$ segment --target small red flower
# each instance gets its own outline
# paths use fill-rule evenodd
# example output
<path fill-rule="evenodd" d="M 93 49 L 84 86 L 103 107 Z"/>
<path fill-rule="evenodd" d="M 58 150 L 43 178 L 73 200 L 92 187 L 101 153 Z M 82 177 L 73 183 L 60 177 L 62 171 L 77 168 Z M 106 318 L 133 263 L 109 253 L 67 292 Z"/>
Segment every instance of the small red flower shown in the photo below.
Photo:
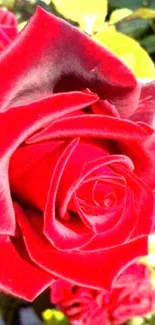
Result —
<path fill-rule="evenodd" d="M 139 316 L 143 317 L 148 313 L 153 311 L 155 300 L 155 293 L 151 284 L 151 272 L 146 265 L 135 263 L 129 267 L 119 276 L 114 285 L 111 294 L 109 294 L 104 291 L 99 291 L 81 287 L 64 281 L 60 279 L 55 281 L 52 286 L 51 293 L 51 302 L 55 304 L 61 311 L 67 315 L 72 325 L 83 325 L 116 324 L 122 324 L 134 317 Z"/>
<path fill-rule="evenodd" d="M 0 9 L 0 51 L 4 50 L 16 37 L 18 33 L 18 28 L 16 16 L 11 12 L 7 10 L 3 9 Z"/>

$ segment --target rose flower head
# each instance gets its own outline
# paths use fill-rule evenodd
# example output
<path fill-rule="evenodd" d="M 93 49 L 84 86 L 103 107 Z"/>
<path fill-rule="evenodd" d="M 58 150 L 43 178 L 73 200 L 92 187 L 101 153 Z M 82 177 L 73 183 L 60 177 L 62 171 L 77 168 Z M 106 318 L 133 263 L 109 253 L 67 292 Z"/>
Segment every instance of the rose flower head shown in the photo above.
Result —
<path fill-rule="evenodd" d="M 150 96 L 145 95 L 144 86 L 138 83 L 130 70 L 117 58 L 77 29 L 64 21 L 38 8 L 28 24 L 9 48 L 0 56 L 0 88 L 0 204 L 0 290 L 31 301 L 58 277 L 91 288 L 110 291 L 113 283 L 122 269 L 136 258 L 147 254 L 148 235 L 152 232 L 154 221 L 154 187 L 155 180 L 154 147 L 153 112 L 152 105 L 154 93 L 154 86 L 150 85 Z M 145 106 L 149 114 L 149 121 L 145 122 L 145 111 Z M 142 119 L 136 119 L 137 110 Z M 140 106 L 142 102 L 147 104 Z"/>
<path fill-rule="evenodd" d="M 55 304 L 63 313 L 67 315 L 72 325 L 89 325 L 93 324 L 96 325 L 103 324 L 107 325 L 114 324 L 122 324 L 134 317 L 139 316 L 143 317 L 147 314 L 153 311 L 155 300 L 155 292 L 152 287 L 151 280 L 151 271 L 147 266 L 139 263 L 134 263 L 120 274 L 116 281 L 110 294 L 104 291 L 100 291 L 82 287 L 72 284 L 61 279 L 54 281 L 51 290 L 51 302 Z"/>
<path fill-rule="evenodd" d="M 5 9 L 0 8 L 0 52 L 4 50 L 16 37 L 18 33 L 18 27 L 17 20 L 15 14 Z"/>

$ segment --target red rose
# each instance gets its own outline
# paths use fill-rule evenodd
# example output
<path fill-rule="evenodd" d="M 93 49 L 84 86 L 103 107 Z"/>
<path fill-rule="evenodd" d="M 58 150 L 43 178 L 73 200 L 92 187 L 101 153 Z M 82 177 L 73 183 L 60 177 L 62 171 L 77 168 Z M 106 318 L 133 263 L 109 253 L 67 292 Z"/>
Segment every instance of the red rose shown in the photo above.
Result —
<path fill-rule="evenodd" d="M 79 287 L 63 280 L 59 279 L 53 283 L 51 293 L 51 302 L 55 304 L 61 311 L 67 315 L 72 325 L 88 325 L 95 324 L 93 325 L 106 324 L 122 324 L 134 317 L 139 316 L 143 317 L 148 313 L 153 311 L 155 300 L 155 293 L 151 284 L 151 272 L 146 265 L 135 263 L 127 268 L 118 278 L 115 283 L 111 294 L 108 294 L 104 291 L 99 291 L 81 287 Z"/>
<path fill-rule="evenodd" d="M 0 9 L 0 51 L 4 50 L 16 37 L 18 32 L 18 28 L 16 16 L 11 12 L 4 9 Z"/>
<path fill-rule="evenodd" d="M 147 245 L 148 237 L 153 225 L 154 197 L 153 193 L 155 168 L 153 158 L 152 146 L 154 130 L 146 123 L 130 121 L 129 117 L 134 114 L 138 106 L 141 88 L 128 68 L 110 53 L 95 43 L 89 38 L 67 23 L 38 8 L 36 13 L 28 25 L 4 54 L 0 58 L 1 87 L 0 98 L 1 107 L 0 124 L 0 209 L 1 213 L 0 230 L 0 261 L 0 290 L 31 300 L 48 286 L 58 276 L 84 286 L 110 290 L 114 280 L 125 266 L 138 256 L 147 254 Z M 10 260 L 14 261 L 10 268 Z"/>

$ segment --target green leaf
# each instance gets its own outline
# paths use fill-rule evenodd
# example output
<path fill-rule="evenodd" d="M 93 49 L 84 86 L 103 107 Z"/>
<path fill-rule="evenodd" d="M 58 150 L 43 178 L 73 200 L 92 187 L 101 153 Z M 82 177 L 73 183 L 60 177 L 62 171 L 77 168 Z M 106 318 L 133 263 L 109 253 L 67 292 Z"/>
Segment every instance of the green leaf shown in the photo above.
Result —
<path fill-rule="evenodd" d="M 61 14 L 68 19 L 72 19 L 74 21 L 78 22 L 81 28 L 86 32 L 91 35 L 96 32 L 100 30 L 103 23 L 107 14 L 107 0 L 76 0 L 54 0 L 51 2 L 53 2 L 56 8 Z"/>
<path fill-rule="evenodd" d="M 133 39 L 119 32 L 113 28 L 107 27 L 101 32 L 96 34 L 93 38 L 95 40 L 99 43 L 107 48 L 123 61 L 134 73 L 137 78 L 150 78 L 154 79 L 155 77 L 155 67 L 153 62 L 145 50 L 141 47 L 139 43 Z"/>
<path fill-rule="evenodd" d="M 154 35 L 149 35 L 145 37 L 141 40 L 140 39 L 140 43 L 145 49 L 148 53 L 152 53 L 155 52 L 155 35 L 153 34 Z"/>
<path fill-rule="evenodd" d="M 150 325 L 154 325 L 155 323 L 155 315 L 153 315 L 150 321 Z"/>
<path fill-rule="evenodd" d="M 123 7 L 128 8 L 134 10 L 145 5 L 145 2 L 147 1 L 141 0 L 109 0 L 108 2 L 110 6 L 110 7 L 115 8 L 121 8 Z M 148 8 L 147 2 L 146 5 Z"/>
<path fill-rule="evenodd" d="M 10 10 L 14 8 L 15 4 L 15 1 L 17 0 L 1 0 L 0 2 L 0 6 L 1 5 L 7 8 L 7 9 L 11 9 Z"/>
<path fill-rule="evenodd" d="M 44 324 L 47 325 L 68 325 L 70 324 L 68 319 L 67 318 L 61 311 L 54 309 L 48 309 L 44 311 L 42 315 L 43 316 Z"/>
<path fill-rule="evenodd" d="M 144 32 L 146 32 L 150 27 L 149 22 L 147 20 L 141 19 L 136 19 L 128 21 L 124 20 L 120 21 L 115 25 L 118 31 L 119 31 L 129 36 L 137 39 L 138 38 L 142 36 L 143 36 Z"/>
<path fill-rule="evenodd" d="M 142 36 L 144 32 L 146 32 L 150 27 L 150 26 L 149 22 L 143 19 L 145 15 L 151 15 L 155 14 L 155 11 L 143 8 L 137 10 L 133 12 L 131 9 L 126 8 L 122 8 L 120 9 L 114 10 L 111 15 L 109 20 L 110 24 L 115 24 L 117 30 L 125 34 L 134 38 L 138 38 Z"/>
<path fill-rule="evenodd" d="M 136 10 L 127 17 L 124 18 L 127 20 L 131 20 L 136 18 L 147 19 L 154 19 L 155 17 L 155 10 L 154 10 L 147 8 L 140 8 Z"/>
<path fill-rule="evenodd" d="M 108 1 L 110 9 L 114 9 L 124 7 L 134 10 L 138 8 L 144 7 L 145 8 L 150 8 L 155 9 L 155 0 L 110 0 Z"/>

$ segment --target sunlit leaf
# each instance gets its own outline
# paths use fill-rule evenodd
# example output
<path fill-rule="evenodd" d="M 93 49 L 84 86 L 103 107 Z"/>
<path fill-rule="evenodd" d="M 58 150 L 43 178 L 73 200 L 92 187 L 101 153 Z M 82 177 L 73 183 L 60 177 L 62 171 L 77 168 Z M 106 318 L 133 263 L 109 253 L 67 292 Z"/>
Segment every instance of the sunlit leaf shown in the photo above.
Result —
<path fill-rule="evenodd" d="M 27 22 L 28 21 L 24 21 L 18 24 L 18 31 L 20 31 L 26 26 Z"/>
<path fill-rule="evenodd" d="M 0 5 L 5 7 L 9 9 L 13 9 L 15 5 L 16 0 L 0 0 Z"/>
<path fill-rule="evenodd" d="M 130 20 L 130 17 L 132 17 L 132 14 L 134 14 L 132 10 L 127 8 L 123 8 L 119 9 L 113 10 L 109 20 L 110 24 L 115 24 L 117 30 L 125 34 L 134 38 L 139 38 L 146 30 L 150 28 L 149 22 L 146 20 L 139 18 L 131 18 L 133 20 Z"/>
<path fill-rule="evenodd" d="M 109 22 L 114 24 L 119 21 L 127 17 L 132 14 L 132 10 L 131 10 L 127 8 L 123 8 L 115 10 L 114 10 L 111 15 L 110 18 Z"/>
<path fill-rule="evenodd" d="M 131 38 L 121 33 L 116 30 L 109 28 L 107 28 L 103 30 L 104 31 L 98 33 L 93 37 L 96 41 L 110 50 L 126 64 L 134 73 L 137 78 L 150 78 L 154 79 L 155 77 L 155 67 L 153 62 L 145 50 L 140 46 L 138 42 Z"/>
<path fill-rule="evenodd" d="M 142 325 L 143 323 L 143 318 L 141 317 L 137 317 L 139 316 L 135 317 L 128 322 L 128 325 Z"/>
<path fill-rule="evenodd" d="M 149 254 L 146 256 L 142 258 L 141 257 L 141 262 L 147 265 L 151 268 L 152 272 L 152 282 L 154 286 L 155 289 L 155 270 L 153 269 L 155 266 L 155 235 L 150 235 L 149 238 L 148 246 Z"/>
<path fill-rule="evenodd" d="M 107 14 L 107 0 L 76 0 L 53 0 L 54 5 L 55 5 L 57 10 L 65 17 L 68 19 L 71 19 L 79 23 L 81 28 L 86 32 L 91 35 L 95 32 L 97 32 L 101 27 L 104 21 Z"/>
<path fill-rule="evenodd" d="M 127 20 L 131 20 L 136 18 L 147 19 L 154 19 L 155 17 L 155 10 L 154 10 L 147 8 L 139 8 L 136 10 L 127 17 L 126 18 Z"/>

